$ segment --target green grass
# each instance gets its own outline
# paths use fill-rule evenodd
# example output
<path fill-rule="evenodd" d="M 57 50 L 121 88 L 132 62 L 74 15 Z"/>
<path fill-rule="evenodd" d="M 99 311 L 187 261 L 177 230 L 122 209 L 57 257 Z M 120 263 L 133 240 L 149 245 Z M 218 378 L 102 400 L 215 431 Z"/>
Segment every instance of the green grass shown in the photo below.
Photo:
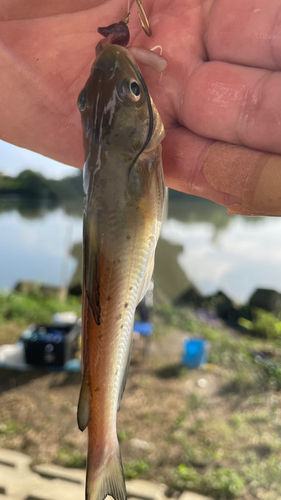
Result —
<path fill-rule="evenodd" d="M 28 427 L 26 425 L 22 425 L 18 424 L 19 423 L 14 420 L 9 420 L 0 424 L 0 441 L 1 439 L 1 434 L 4 438 L 4 436 L 11 436 L 19 434 L 24 434 L 28 431 Z"/>
<path fill-rule="evenodd" d="M 82 455 L 82 453 L 76 448 L 74 444 L 70 443 L 67 443 L 60 447 L 58 451 L 57 452 L 56 462 L 60 465 L 67 467 L 74 468 L 85 468 L 86 464 L 86 457 Z"/>
<path fill-rule="evenodd" d="M 238 497 L 243 493 L 245 485 L 242 477 L 236 471 L 226 468 L 214 469 L 202 474 L 198 472 L 193 468 L 184 464 L 180 464 L 176 470 L 174 470 L 174 486 L 181 490 L 188 489 L 205 494 L 212 495 L 218 500 L 224 500 Z"/>
<path fill-rule="evenodd" d="M 173 422 L 166 435 L 166 441 L 169 446 L 181 446 L 181 452 L 177 455 L 184 457 L 180 465 L 169 470 L 167 474 L 167 482 L 171 488 L 182 491 L 189 489 L 217 499 L 246 498 L 250 495 L 255 498 L 258 490 L 261 498 L 273 500 L 281 497 L 280 469 L 281 457 L 281 449 L 280 398 L 277 393 L 281 390 L 281 363 L 280 359 L 281 323 L 278 317 L 260 310 L 254 312 L 254 322 L 244 321 L 242 326 L 246 325 L 250 334 L 233 334 L 222 324 L 216 327 L 211 326 L 197 318 L 195 313 L 185 308 L 173 308 L 169 306 L 157 308 L 159 316 L 173 328 L 181 329 L 191 336 L 204 338 L 210 342 L 209 362 L 219 368 L 223 376 L 218 395 L 222 398 L 225 413 L 220 414 L 210 398 L 206 397 L 200 402 L 198 392 L 191 394 Z M 272 362 L 264 363 L 252 354 L 253 349 L 272 354 Z"/>
<path fill-rule="evenodd" d="M 124 430 L 118 430 L 117 434 L 118 436 L 118 441 L 121 442 L 125 442 L 129 440 L 129 439 L 133 437 L 132 433 L 128 431 Z"/>
<path fill-rule="evenodd" d="M 149 470 L 149 465 L 147 461 L 143 460 L 133 460 L 131 461 L 123 462 L 123 466 L 125 479 L 135 479 L 137 478 Z"/>
<path fill-rule="evenodd" d="M 274 340 L 278 340 L 280 346 L 281 338 L 281 324 L 280 317 L 268 312 L 261 309 L 255 308 L 253 310 L 254 320 L 252 321 L 243 318 L 239 318 L 239 323 L 250 332 L 262 338 Z"/>
<path fill-rule="evenodd" d="M 278 361 L 280 343 L 278 319 L 266 313 L 255 317 L 261 332 L 257 338 L 253 330 L 247 334 L 233 336 L 222 324 L 215 327 L 199 319 L 194 312 L 186 308 L 157 307 L 155 322 L 159 332 L 154 341 L 159 342 L 175 333 L 176 328 L 193 337 L 203 337 L 210 342 L 209 362 L 211 371 L 199 372 L 182 368 L 179 363 L 168 368 L 175 373 L 171 378 L 175 385 L 169 390 L 178 390 L 180 401 L 172 415 L 165 411 L 165 392 L 163 392 L 163 420 L 157 422 L 163 429 L 160 441 L 149 433 L 156 415 L 149 402 L 153 405 L 153 395 L 151 391 L 157 358 L 152 358 L 151 373 L 144 364 L 140 369 L 138 377 L 134 379 L 134 391 L 139 390 L 147 395 L 147 401 L 138 417 L 139 435 L 155 445 L 150 452 L 134 454 L 127 441 L 136 435 L 132 430 L 134 426 L 129 413 L 123 431 L 118 430 L 118 437 L 124 449 L 124 472 L 126 479 L 146 478 L 165 483 L 177 491 L 192 490 L 219 500 L 257 498 L 257 491 L 262 499 L 275 500 L 281 497 L 280 467 L 281 459 L 281 393 L 281 365 Z M 74 299 L 61 304 L 56 298 L 47 299 L 38 294 L 1 293 L 0 298 L 0 321 L 6 325 L 23 322 L 48 321 L 55 311 L 73 310 L 80 314 L 80 303 Z M 67 467 L 85 467 L 85 457 L 74 443 L 60 443 L 54 462 Z M 0 425 L 0 441 L 5 442 L 25 433 L 27 429 L 10 420 Z M 266 364 L 256 360 L 250 351 L 258 348 L 266 351 L 270 348 L 276 357 L 275 363 Z M 204 393 L 196 384 L 197 379 L 202 377 L 209 380 Z"/>
<path fill-rule="evenodd" d="M 250 351 L 257 349 L 257 341 L 256 337 L 245 335 L 232 336 L 226 328 L 222 325 L 215 328 L 198 318 L 194 312 L 187 308 L 174 307 L 165 305 L 156 307 L 157 314 L 168 323 L 171 327 L 175 327 L 183 330 L 195 337 L 199 337 L 204 338 L 210 342 L 210 347 L 209 362 L 215 365 L 226 368 L 228 373 L 225 388 L 226 392 L 244 395 L 244 394 L 257 393 L 263 390 L 272 389 L 277 391 L 281 390 L 281 362 L 278 366 L 274 361 L 270 364 L 266 364 L 262 362 L 258 363 Z M 265 332 L 259 338 L 259 344 L 258 348 L 261 350 L 268 348 L 268 339 L 273 350 L 281 345 L 281 335 L 278 334 L 281 329 L 281 321 L 272 314 L 260 310 L 256 310 L 256 322 L 252 323 L 247 320 L 246 321 L 252 325 L 253 331 L 257 324 L 260 332 Z"/>
<path fill-rule="evenodd" d="M 14 291 L 9 293 L 0 292 L 0 322 L 15 321 L 22 322 L 30 322 L 49 321 L 52 315 L 57 312 L 74 311 L 76 314 L 81 315 L 81 301 L 75 297 L 70 297 L 64 302 L 60 302 L 57 297 L 46 297 L 38 291 L 27 293 L 22 293 Z"/>
<path fill-rule="evenodd" d="M 180 444 L 185 458 L 180 465 L 168 472 L 168 485 L 174 489 L 182 491 L 189 489 L 219 499 L 229 499 L 239 497 L 245 493 L 254 495 L 258 488 L 272 492 L 270 499 L 279 498 L 281 494 L 281 486 L 277 479 L 280 474 L 281 451 L 280 428 L 278 417 L 279 412 L 272 404 L 271 408 L 267 403 L 267 411 L 263 408 L 253 410 L 251 406 L 240 413 L 234 413 L 227 419 L 211 412 L 202 417 L 198 417 L 202 414 L 202 407 L 185 415 L 185 420 L 181 421 L 180 427 L 174 427 L 168 438 L 170 445 Z"/>

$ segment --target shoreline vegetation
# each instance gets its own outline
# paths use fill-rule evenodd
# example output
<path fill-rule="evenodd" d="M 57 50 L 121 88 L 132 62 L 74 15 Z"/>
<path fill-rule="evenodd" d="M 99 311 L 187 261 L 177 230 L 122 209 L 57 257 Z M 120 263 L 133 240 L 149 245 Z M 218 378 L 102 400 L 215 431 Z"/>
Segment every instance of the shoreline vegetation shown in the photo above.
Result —
<path fill-rule="evenodd" d="M 69 176 L 59 180 L 47 179 L 41 174 L 30 169 L 26 169 L 14 177 L 7 176 L 0 172 L 0 198 L 7 200 L 16 198 L 25 199 L 29 202 L 40 202 L 44 201 L 52 204 L 56 204 L 69 201 L 82 203 L 83 193 L 83 172 L 78 170 L 76 176 Z"/>
<path fill-rule="evenodd" d="M 142 359 L 141 338 L 134 346 L 128 382 L 118 419 L 118 433 L 126 478 L 152 479 L 166 484 L 172 496 L 184 490 L 190 490 L 221 500 L 236 498 L 243 500 L 275 500 L 281 496 L 280 471 L 281 455 L 281 322 L 278 315 L 256 309 L 253 321 L 244 320 L 244 332 L 235 332 L 212 314 L 181 306 L 161 305 L 155 307 L 152 321 L 156 328 L 149 359 Z M 0 447 L 19 450 L 30 455 L 34 463 L 51 462 L 70 467 L 85 467 L 86 449 L 86 437 L 76 429 L 76 408 L 80 384 L 80 374 L 33 372 L 22 373 L 0 370 Z M 79 315 L 82 306 L 78 297 L 70 298 L 64 303 L 59 303 L 56 298 L 44 297 L 37 290 L 30 293 L 13 292 L 0 294 L 0 344 L 15 342 L 25 326 L 34 321 L 48 321 L 55 312 L 73 310 Z M 205 338 L 210 344 L 209 365 L 196 370 L 189 370 L 181 365 L 182 341 L 187 336 Z M 257 351 L 266 355 L 270 362 L 264 362 L 256 355 Z"/>
<path fill-rule="evenodd" d="M 18 198 L 25 199 L 29 201 L 48 201 L 51 203 L 56 203 L 70 200 L 77 203 L 82 202 L 83 194 L 83 171 L 77 169 L 76 175 L 71 176 L 67 176 L 59 180 L 45 178 L 42 174 L 31 169 L 25 169 L 14 177 L 3 174 L 0 170 L 0 198 L 5 199 Z M 187 194 L 171 190 L 169 198 L 172 200 L 186 200 Z M 190 199 L 199 200 L 195 197 L 190 197 Z"/>

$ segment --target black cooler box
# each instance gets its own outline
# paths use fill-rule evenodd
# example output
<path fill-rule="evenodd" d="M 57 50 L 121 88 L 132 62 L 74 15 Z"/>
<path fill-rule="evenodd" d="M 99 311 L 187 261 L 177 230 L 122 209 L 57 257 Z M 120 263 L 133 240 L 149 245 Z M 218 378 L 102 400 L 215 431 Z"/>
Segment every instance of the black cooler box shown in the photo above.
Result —
<path fill-rule="evenodd" d="M 74 324 L 64 324 L 52 325 L 42 324 L 34 326 L 28 333 L 28 335 L 25 334 L 22 339 L 24 344 L 26 364 L 41 366 L 63 366 L 66 362 L 74 357 L 77 346 L 77 342 L 80 334 L 81 328 L 80 324 L 76 323 Z"/>

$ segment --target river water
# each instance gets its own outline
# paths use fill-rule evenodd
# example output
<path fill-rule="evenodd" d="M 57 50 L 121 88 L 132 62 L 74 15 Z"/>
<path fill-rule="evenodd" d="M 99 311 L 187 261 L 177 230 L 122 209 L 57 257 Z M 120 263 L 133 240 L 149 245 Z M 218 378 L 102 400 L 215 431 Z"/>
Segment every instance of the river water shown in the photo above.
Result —
<path fill-rule="evenodd" d="M 184 291 L 188 283 L 187 278 L 204 294 L 210 294 L 218 290 L 222 290 L 237 302 L 244 303 L 256 287 L 273 288 L 281 292 L 281 218 L 251 218 L 227 215 L 225 208 L 207 201 L 181 195 L 179 199 L 172 196 L 169 203 L 168 217 L 163 224 L 162 237 L 159 246 L 156 265 L 157 279 L 167 294 L 174 298 Z M 16 283 L 23 280 L 56 285 L 65 285 L 69 283 L 77 266 L 77 260 L 72 254 L 71 250 L 75 245 L 74 255 L 81 253 L 79 244 L 82 240 L 82 206 L 69 205 L 58 207 L 28 205 L 15 201 L 0 204 L 0 289 L 12 289 Z"/>

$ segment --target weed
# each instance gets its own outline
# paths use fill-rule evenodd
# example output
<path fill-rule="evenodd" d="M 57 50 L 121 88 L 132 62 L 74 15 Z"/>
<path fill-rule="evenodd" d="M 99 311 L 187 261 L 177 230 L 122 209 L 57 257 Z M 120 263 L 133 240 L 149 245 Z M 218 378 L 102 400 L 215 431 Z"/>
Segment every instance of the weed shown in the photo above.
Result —
<path fill-rule="evenodd" d="M 53 313 L 72 310 L 81 315 L 81 302 L 75 297 L 71 297 L 65 302 L 58 301 L 57 297 L 46 297 L 38 291 L 39 292 L 22 293 L 14 291 L 10 293 L 0 292 L 0 320 L 2 321 L 9 320 L 33 322 L 40 321 L 49 321 Z"/>
<path fill-rule="evenodd" d="M 260 382 L 264 389 L 270 389 L 278 391 L 281 390 L 281 368 L 278 366 L 272 363 L 273 364 L 260 363 L 259 368 Z"/>
<path fill-rule="evenodd" d="M 16 421 L 12 420 L 7 421 L 7 422 L 0 424 L 0 435 L 9 436 L 19 434 L 24 434 L 28 431 L 28 427 L 25 425 L 19 425 Z"/>
<path fill-rule="evenodd" d="M 202 476 L 192 467 L 190 467 L 184 464 L 180 464 L 175 472 L 176 486 L 181 490 L 187 489 L 194 490 L 200 490 L 201 483 L 202 479 Z"/>
<path fill-rule="evenodd" d="M 213 495 L 217 500 L 229 499 L 238 497 L 243 493 L 244 487 L 244 480 L 237 472 L 231 469 L 223 468 L 212 469 L 205 474 L 204 475 L 197 472 L 194 468 L 186 466 L 185 464 L 180 464 L 175 472 L 174 471 L 176 485 L 180 490 L 189 489 L 208 495 Z"/>
<path fill-rule="evenodd" d="M 74 444 L 70 443 L 66 444 L 65 444 L 60 447 L 57 453 L 57 462 L 61 465 L 66 466 L 64 467 L 79 468 L 84 468 L 86 465 L 86 460 L 85 458 L 80 451 L 76 448 Z"/>
<path fill-rule="evenodd" d="M 199 319 L 195 312 L 188 308 L 178 307 L 173 307 L 169 305 L 165 305 L 159 306 L 155 305 L 155 312 L 164 319 L 166 324 L 168 324 L 173 327 L 178 328 L 182 330 L 187 332 L 191 332 L 199 335 L 207 340 L 215 340 L 219 338 L 220 334 L 217 329 L 214 328 L 207 324 L 206 322 Z"/>
<path fill-rule="evenodd" d="M 253 310 L 254 316 L 254 322 L 250 321 L 243 318 L 239 318 L 239 322 L 241 326 L 248 330 L 263 338 L 281 340 L 281 323 L 280 319 L 273 314 L 258 308 Z"/>
<path fill-rule="evenodd" d="M 249 406 L 253 407 L 257 406 L 264 405 L 266 401 L 266 396 L 264 395 L 253 395 L 249 400 Z"/>
<path fill-rule="evenodd" d="M 134 461 L 125 462 L 123 463 L 124 475 L 126 479 L 135 479 L 139 477 L 141 475 L 149 470 L 149 464 L 144 460 L 132 460 Z"/>
<path fill-rule="evenodd" d="M 255 373 L 249 372 L 244 371 L 244 372 L 237 373 L 232 376 L 223 388 L 222 392 L 239 393 L 243 395 L 248 394 L 256 388 L 256 382 Z"/>
<path fill-rule="evenodd" d="M 252 412 L 247 414 L 245 417 L 248 423 L 249 422 L 251 424 L 256 424 L 267 423 L 270 419 L 270 415 L 265 411 L 258 412 L 256 411 L 257 412 Z"/>
<path fill-rule="evenodd" d="M 240 429 L 244 427 L 245 425 L 245 418 L 243 414 L 236 413 L 238 414 L 232 414 L 230 418 L 229 419 L 229 424 L 233 427 L 237 429 Z"/>
<path fill-rule="evenodd" d="M 207 398 L 204 396 L 194 392 L 189 395 L 187 403 L 187 407 L 189 411 L 193 411 L 198 409 L 200 408 L 204 408 L 206 409 L 208 405 L 207 404 Z"/>
<path fill-rule="evenodd" d="M 231 469 L 224 468 L 220 469 L 218 468 L 207 472 L 204 478 L 204 493 L 213 495 L 218 499 L 227 499 L 239 497 L 243 492 L 245 484 L 243 478 L 235 471 Z"/>
<path fill-rule="evenodd" d="M 117 432 L 119 442 L 123 442 L 127 441 L 132 437 L 132 433 L 129 431 L 122 430 L 118 430 L 118 434 Z"/>

